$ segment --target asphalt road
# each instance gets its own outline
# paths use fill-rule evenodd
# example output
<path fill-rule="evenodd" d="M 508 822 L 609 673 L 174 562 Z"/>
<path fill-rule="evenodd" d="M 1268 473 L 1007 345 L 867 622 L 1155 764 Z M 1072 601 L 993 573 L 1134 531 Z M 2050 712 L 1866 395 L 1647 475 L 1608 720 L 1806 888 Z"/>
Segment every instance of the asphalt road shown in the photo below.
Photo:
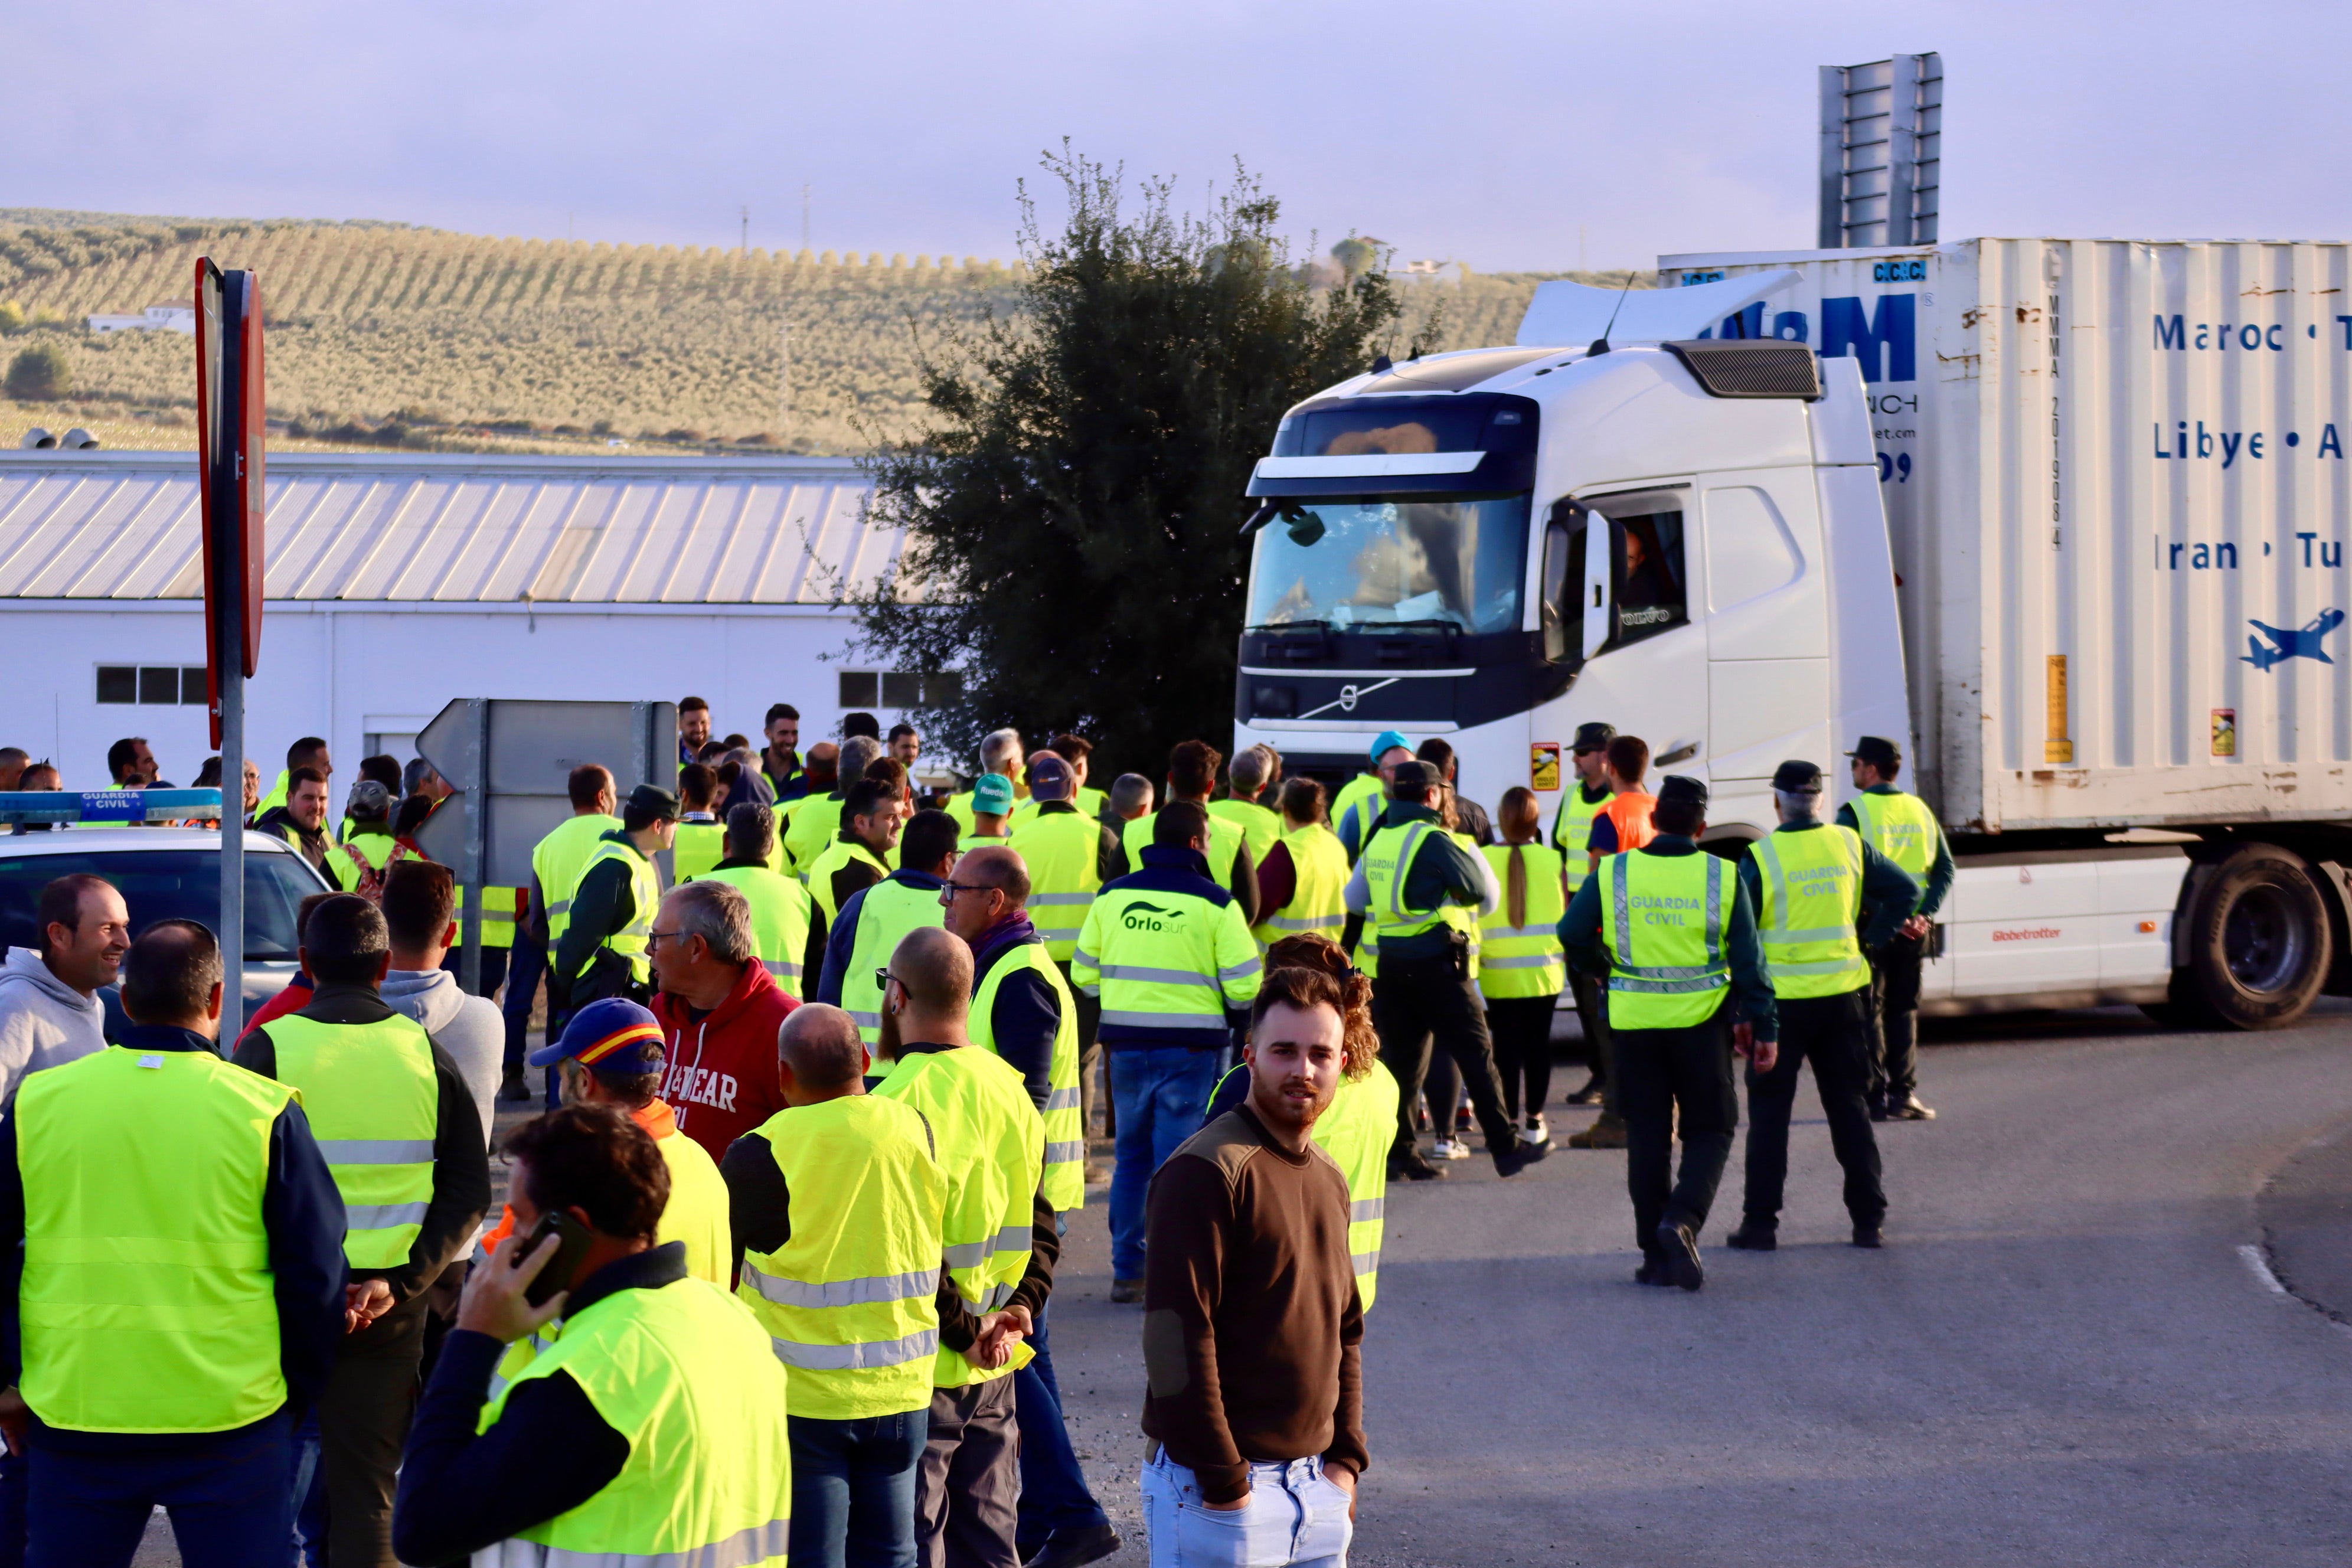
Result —
<path fill-rule="evenodd" d="M 1445 1184 L 1391 1190 L 1380 1302 L 1367 1325 L 1367 1410 L 1374 1465 L 1363 1482 L 1357 1564 L 2339 1564 L 2352 1560 L 2352 1332 L 2314 1304 L 2352 1316 L 2352 1007 L 2336 1004 L 2298 1029 L 2257 1036 L 2162 1035 L 2129 1011 L 1930 1026 L 1922 1087 L 1939 1121 L 1880 1127 L 1892 1207 L 1884 1252 L 1850 1248 L 1824 1125 L 1801 1097 L 1780 1251 L 1734 1255 L 1716 1245 L 1738 1217 L 1738 1150 L 1703 1242 L 1709 1282 L 1697 1295 L 1638 1287 L 1622 1153 L 1568 1151 L 1507 1184 L 1481 1159 L 1454 1164 Z M 1098 1491 L 1133 1542 L 1111 1563 L 1139 1568 L 1139 1309 L 1109 1304 L 1106 1214 L 1097 1189 L 1074 1226 L 1054 1307 L 1054 1347 L 1077 1444 Z M 160 1519 L 142 1564 L 173 1562 Z"/>
<path fill-rule="evenodd" d="M 1622 1153 L 1568 1151 L 1507 1184 L 1481 1160 L 1458 1163 L 1445 1184 L 1391 1189 L 1380 1301 L 1367 1324 L 1367 1415 L 1375 1465 L 1363 1479 L 1356 1563 L 1404 1564 L 2343 1564 L 2352 1553 L 2352 1333 L 2278 1286 L 2265 1253 L 2256 1196 L 2304 1147 L 2352 1122 L 2352 1013 L 2334 1005 L 2301 1028 L 2254 1037 L 2163 1035 L 2128 1011 L 1931 1027 L 1922 1087 L 1939 1121 L 1880 1127 L 1892 1209 L 1884 1252 L 1851 1248 L 1824 1123 L 1801 1101 L 1780 1251 L 1734 1255 L 1715 1245 L 1737 1220 L 1739 1151 L 1703 1242 L 1709 1281 L 1697 1295 L 1638 1287 Z M 1124 1531 L 1138 1521 L 1139 1310 L 1109 1305 L 1102 1208 L 1084 1214 L 1054 1306 L 1055 1354 L 1093 1479 Z M 2352 1226 L 2327 1232 L 2323 1213 L 2305 1245 L 2342 1260 Z M 1141 1541 L 1112 1561 L 1142 1564 Z"/>

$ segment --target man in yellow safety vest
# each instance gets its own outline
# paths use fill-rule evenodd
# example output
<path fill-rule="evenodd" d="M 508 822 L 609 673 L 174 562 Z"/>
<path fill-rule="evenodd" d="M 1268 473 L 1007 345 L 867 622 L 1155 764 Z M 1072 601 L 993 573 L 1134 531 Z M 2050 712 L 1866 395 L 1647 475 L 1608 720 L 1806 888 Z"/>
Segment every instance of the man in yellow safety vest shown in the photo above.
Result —
<path fill-rule="evenodd" d="M 1639 1283 L 1698 1289 L 1705 1280 L 1696 1241 L 1719 1185 L 1738 1118 L 1732 1055 L 1749 1054 L 1759 1072 L 1769 1072 L 1777 1058 L 1777 1016 L 1749 900 L 1729 862 L 1701 849 L 1707 786 L 1693 777 L 1668 775 L 1654 798 L 1654 836 L 1639 849 L 1610 855 L 1579 889 L 1560 924 L 1562 944 L 1571 963 L 1605 971 L 1621 1104 L 1627 1126 L 1627 1178 L 1643 1262 L 1634 1275 Z M 1677 1135 L 1683 1150 L 1678 1178 L 1672 1159 Z"/>
<path fill-rule="evenodd" d="M 1562 856 L 1565 879 L 1564 897 L 1571 900 L 1591 873 L 1588 844 L 1593 821 L 1612 797 L 1605 763 L 1607 747 L 1618 731 L 1605 721 L 1580 724 L 1571 744 L 1572 778 L 1563 789 L 1549 836 L 1550 846 Z M 1608 1028 L 1600 984 L 1594 976 L 1570 969 L 1569 984 L 1585 1047 L 1588 1068 L 1587 1083 L 1564 1099 L 1569 1105 L 1604 1105 L 1609 1098 Z"/>
<path fill-rule="evenodd" d="M 1750 1111 L 1743 1221 L 1727 1245 L 1747 1250 L 1773 1250 L 1787 1166 L 1789 1126 L 1801 1065 L 1810 1059 L 1843 1183 L 1854 1246 L 1880 1247 L 1886 1201 L 1867 1106 L 1869 970 L 1864 952 L 1895 935 L 1917 900 L 1917 885 L 1900 867 L 1865 844 L 1855 830 L 1819 820 L 1822 771 L 1809 761 L 1781 763 L 1771 782 L 1780 825 L 1751 847 L 1738 868 L 1742 891 L 1757 909 L 1764 960 L 1775 994 L 1780 1027 L 1778 1058 L 1769 1069 L 1751 1065 L 1747 1075 Z M 1867 931 L 1855 929 L 1865 903 L 1874 911 Z"/>
<path fill-rule="evenodd" d="M 165 1506 L 187 1563 L 283 1563 L 293 1526 L 294 1419 L 319 1397 L 351 1321 L 342 1246 L 344 1206 L 295 1092 L 224 1062 L 215 1053 L 224 996 L 222 954 L 209 930 L 188 920 L 151 924 L 131 946 L 121 969 L 124 1025 L 115 1046 L 26 1076 L 0 1130 L 0 1244 L 22 1267 L 7 1302 L 13 1321 L 0 1375 L 0 1418 L 28 1483 L 15 1520 L 15 1559 L 47 1562 L 129 1568 L 152 1508 Z"/>
<path fill-rule="evenodd" d="M 584 763 L 571 769 L 566 787 L 572 815 L 541 839 L 531 853 L 532 877 L 527 902 L 527 926 L 519 933 L 503 1005 L 506 1037 L 500 1100 L 524 1100 L 530 1095 L 523 1075 L 529 1019 L 551 958 L 567 928 L 572 896 L 581 874 L 605 833 L 620 827 L 613 775 L 600 764 Z M 551 1044 L 562 1026 L 551 1007 L 546 1037 Z M 548 1100 L 552 1109 L 556 1086 L 550 1083 Z"/>
<path fill-rule="evenodd" d="M 516 1232 L 471 1274 L 406 1445 L 394 1534 L 400 1562 L 562 1564 L 729 1564 L 742 1568 L 782 1568 L 788 1558 L 793 1487 L 787 1373 L 763 1327 L 723 1289 L 688 1273 L 682 1244 L 656 1239 L 670 1190 L 669 1171 L 653 1138 L 614 1107 L 572 1104 L 523 1125 L 507 1140 Z M 528 1294 L 534 1279 L 560 1292 L 535 1306 Z"/>
<path fill-rule="evenodd" d="M 936 1153 L 936 1132 L 916 1109 L 865 1091 L 869 1055 L 846 1014 L 820 1003 L 797 1008 L 778 1030 L 778 1070 L 786 1108 L 731 1143 L 720 1165 L 731 1195 L 740 1298 L 772 1338 L 776 1356 L 789 1370 L 787 1397 L 793 1470 L 793 1552 L 797 1562 L 844 1562 L 846 1542 L 859 1542 L 861 1562 L 916 1562 L 916 1472 L 924 1456 L 940 1333 L 940 1282 L 948 1183 Z"/>
<path fill-rule="evenodd" d="M 1896 785 L 1903 762 L 1901 747 L 1892 740 L 1864 735 L 1850 755 L 1853 782 L 1859 794 L 1838 809 L 1837 824 L 1859 831 L 1865 844 L 1895 862 L 1921 887 L 1916 903 L 1895 937 L 1865 952 L 1872 966 L 1870 1099 L 1873 1120 L 1933 1121 L 1935 1114 L 1916 1095 L 1916 1013 L 1923 963 L 1934 921 L 1954 881 L 1957 868 L 1939 821 L 1925 802 Z"/>

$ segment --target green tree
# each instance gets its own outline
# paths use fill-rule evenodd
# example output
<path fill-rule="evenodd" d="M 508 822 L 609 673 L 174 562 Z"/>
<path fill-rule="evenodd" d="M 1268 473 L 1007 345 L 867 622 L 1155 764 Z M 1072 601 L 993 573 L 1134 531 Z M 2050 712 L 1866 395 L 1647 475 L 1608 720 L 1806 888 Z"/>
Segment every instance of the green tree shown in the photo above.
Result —
<path fill-rule="evenodd" d="M 1020 237 L 1027 272 L 1016 312 L 957 342 L 961 363 L 925 363 L 926 428 L 871 458 L 877 521 L 907 530 L 900 568 L 859 602 L 864 643 L 897 668 L 961 671 L 929 706 L 925 726 L 966 756 L 988 731 L 1010 724 L 1033 736 L 1073 727 L 1096 742 L 1097 775 L 1129 768 L 1159 778 L 1171 745 L 1192 736 L 1228 745 L 1248 548 L 1237 531 L 1251 508 L 1244 490 L 1284 411 L 1307 394 L 1364 370 L 1398 322 L 1402 307 L 1387 279 L 1370 272 L 1336 289 L 1314 290 L 1277 232 L 1279 205 L 1245 170 L 1202 216 L 1176 212 L 1169 181 L 1147 181 L 1132 194 L 1118 172 L 1065 149 L 1044 163 L 1067 200 L 1061 231 L 1046 234 L 1024 182 Z"/>
<path fill-rule="evenodd" d="M 47 401 L 64 396 L 70 387 L 70 367 L 65 353 L 55 345 L 39 344 L 18 353 L 10 364 L 4 387 L 10 397 L 23 401 Z"/>
<path fill-rule="evenodd" d="M 1330 255 L 1348 278 L 1352 279 L 1369 271 L 1376 266 L 1381 257 L 1383 242 L 1351 235 L 1336 243 L 1330 249 Z"/>

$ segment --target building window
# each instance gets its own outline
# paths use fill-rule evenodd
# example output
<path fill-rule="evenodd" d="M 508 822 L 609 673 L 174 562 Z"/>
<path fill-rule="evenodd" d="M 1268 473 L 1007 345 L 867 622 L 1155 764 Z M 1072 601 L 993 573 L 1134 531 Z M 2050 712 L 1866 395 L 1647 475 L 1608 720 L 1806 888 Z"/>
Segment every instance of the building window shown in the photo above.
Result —
<path fill-rule="evenodd" d="M 174 706 L 184 705 L 205 706 L 207 702 L 207 674 L 204 667 L 146 667 L 102 665 L 96 671 L 96 702 L 110 705 Z"/>
<path fill-rule="evenodd" d="M 960 690 L 960 677 L 951 673 L 926 675 L 904 671 L 843 671 L 838 674 L 838 702 L 842 708 L 854 710 L 877 709 L 906 710 L 927 706 L 939 707 L 951 703 Z"/>

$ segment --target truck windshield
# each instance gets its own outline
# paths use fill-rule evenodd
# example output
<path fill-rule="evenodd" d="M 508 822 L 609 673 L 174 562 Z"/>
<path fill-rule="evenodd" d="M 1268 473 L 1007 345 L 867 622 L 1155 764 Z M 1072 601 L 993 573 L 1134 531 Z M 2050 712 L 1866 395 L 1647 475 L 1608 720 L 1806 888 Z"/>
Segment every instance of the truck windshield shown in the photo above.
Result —
<path fill-rule="evenodd" d="M 114 850 L 11 856 L 0 851 L 0 943 L 32 948 L 37 945 L 36 909 L 42 888 L 59 876 L 93 873 L 112 883 L 125 899 L 134 935 L 162 919 L 189 919 L 213 930 L 219 921 L 219 852 L 177 848 L 156 850 Z M 294 856 L 248 850 L 245 856 L 245 958 L 255 962 L 295 961 L 297 918 L 300 900 L 320 888 Z"/>
<path fill-rule="evenodd" d="M 1442 623 L 1473 634 L 1508 632 L 1519 627 L 1522 574 L 1530 497 L 1524 493 L 1510 496 L 1300 500 L 1293 516 L 1276 519 L 1257 533 L 1247 621 L 1252 627 L 1320 622 L 1334 627 L 1378 633 L 1384 627 Z"/>

